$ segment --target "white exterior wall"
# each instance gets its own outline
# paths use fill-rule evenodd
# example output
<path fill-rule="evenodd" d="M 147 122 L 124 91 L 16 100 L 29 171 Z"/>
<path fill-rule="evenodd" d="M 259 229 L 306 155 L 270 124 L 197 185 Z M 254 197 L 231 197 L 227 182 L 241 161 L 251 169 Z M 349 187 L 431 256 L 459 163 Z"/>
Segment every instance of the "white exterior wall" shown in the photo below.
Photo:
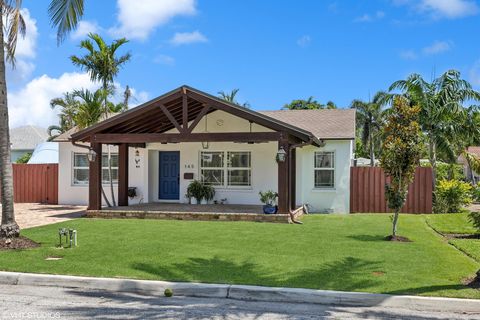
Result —
<path fill-rule="evenodd" d="M 349 213 L 350 168 L 353 146 L 351 141 L 327 141 L 326 146 L 322 148 L 317 148 L 310 146 L 297 149 L 296 192 L 297 204 L 309 203 L 313 212 Z M 137 197 L 129 200 L 130 205 L 141 202 L 158 202 L 158 170 L 159 166 L 158 159 L 159 151 L 180 151 L 180 198 L 177 202 L 184 203 L 188 201 L 185 197 L 186 190 L 191 180 L 184 180 L 184 173 L 190 172 L 194 174 L 194 179 L 199 179 L 199 157 L 202 147 L 201 142 L 170 144 L 148 143 L 145 149 L 137 149 L 140 155 L 136 157 L 134 148 L 129 148 L 129 186 L 137 188 Z M 227 198 L 227 203 L 238 204 L 259 204 L 259 191 L 271 190 L 277 191 L 278 185 L 276 155 L 278 148 L 278 142 L 253 144 L 224 142 L 211 142 L 207 151 L 251 151 L 252 172 L 251 176 L 252 186 L 248 188 L 222 188 L 216 189 L 215 200 Z M 69 204 L 88 205 L 88 186 L 75 186 L 72 182 L 72 157 L 74 152 L 86 152 L 85 149 L 75 147 L 70 143 L 60 143 L 59 150 L 59 204 Z M 314 151 L 335 151 L 335 189 L 314 189 Z M 250 132 L 250 122 L 222 111 L 217 111 L 207 116 L 208 132 Z M 205 117 L 197 126 L 193 132 L 201 133 L 205 131 Z M 259 125 L 252 124 L 252 132 L 265 132 L 270 130 Z M 104 190 L 110 199 L 110 191 L 109 185 L 104 185 Z M 115 194 L 118 188 L 114 184 Z"/>
<path fill-rule="evenodd" d="M 350 168 L 353 156 L 353 142 L 349 140 L 329 140 L 324 147 L 319 148 L 310 146 L 297 149 L 296 166 L 297 164 L 296 173 L 296 200 L 297 204 L 309 204 L 311 212 L 334 213 L 350 213 Z M 315 188 L 314 183 L 314 153 L 317 151 L 333 151 L 335 154 L 335 173 L 334 188 Z"/>

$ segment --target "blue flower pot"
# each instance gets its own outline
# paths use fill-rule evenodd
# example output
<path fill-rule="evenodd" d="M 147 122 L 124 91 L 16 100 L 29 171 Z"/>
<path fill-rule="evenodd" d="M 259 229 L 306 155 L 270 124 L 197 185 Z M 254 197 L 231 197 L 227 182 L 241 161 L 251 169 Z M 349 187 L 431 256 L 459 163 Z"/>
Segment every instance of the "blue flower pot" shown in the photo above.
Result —
<path fill-rule="evenodd" d="M 266 214 L 273 214 L 277 213 L 278 207 L 276 206 L 268 205 L 264 205 L 263 208 L 263 212 Z"/>

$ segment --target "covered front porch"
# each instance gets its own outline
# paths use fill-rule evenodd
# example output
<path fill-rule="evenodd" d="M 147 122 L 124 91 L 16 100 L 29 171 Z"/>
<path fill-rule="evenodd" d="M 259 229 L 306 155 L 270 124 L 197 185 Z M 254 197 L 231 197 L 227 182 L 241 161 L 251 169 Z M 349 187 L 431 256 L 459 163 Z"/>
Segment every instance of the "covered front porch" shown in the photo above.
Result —
<path fill-rule="evenodd" d="M 72 142 L 77 145 L 81 143 L 89 144 L 89 216 L 189 219 L 228 220 L 252 220 L 256 221 L 281 220 L 286 221 L 293 216 L 297 205 L 295 197 L 296 148 L 311 144 L 318 145 L 319 141 L 310 133 L 254 111 L 234 105 L 189 87 L 183 86 L 156 99 L 72 135 Z M 222 153 L 224 158 L 244 152 L 253 163 L 248 176 L 240 182 L 251 181 L 245 186 L 230 186 L 230 174 L 235 179 L 242 168 L 224 168 L 221 184 L 214 185 L 220 195 L 228 193 L 228 205 L 186 205 L 184 197 L 186 186 L 193 180 L 205 181 L 206 171 L 202 170 L 201 159 L 210 153 Z M 106 169 L 100 156 L 103 145 L 114 145 L 118 147 L 118 208 L 105 208 L 102 204 L 102 172 Z M 278 193 L 278 213 L 275 218 L 263 214 L 258 197 L 258 191 L 266 191 L 265 187 Z M 144 185 L 142 204 L 129 205 L 129 189 L 131 179 Z M 158 179 L 162 176 L 161 163 L 157 160 L 163 152 L 170 156 L 177 154 L 180 160 L 165 160 L 172 169 L 166 171 L 169 175 L 164 182 Z M 211 114 L 222 114 L 222 119 L 217 118 L 213 127 L 206 123 Z M 134 174 L 128 171 L 139 167 L 137 161 L 143 161 L 144 170 Z M 275 185 L 261 184 L 266 178 Z M 139 158 L 131 159 L 136 153 L 144 156 Z M 266 173 L 268 167 L 268 176 L 259 176 Z"/>
<path fill-rule="evenodd" d="M 243 221 L 266 222 L 288 223 L 292 222 L 290 214 L 262 214 L 262 206 L 256 205 L 227 205 L 217 204 L 195 205 L 175 203 L 148 203 L 146 204 L 138 204 L 127 206 L 120 206 L 101 209 L 103 210 L 87 210 L 87 217 L 102 218 L 126 218 L 149 219 L 180 220 L 217 221 Z M 301 210 L 297 210 L 293 215 L 297 218 L 304 212 Z"/>

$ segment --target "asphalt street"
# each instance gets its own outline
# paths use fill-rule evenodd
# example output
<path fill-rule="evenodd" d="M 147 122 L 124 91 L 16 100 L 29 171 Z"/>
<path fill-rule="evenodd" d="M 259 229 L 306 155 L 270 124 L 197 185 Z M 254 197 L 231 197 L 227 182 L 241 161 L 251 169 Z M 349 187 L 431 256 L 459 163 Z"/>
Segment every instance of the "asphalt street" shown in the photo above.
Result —
<path fill-rule="evenodd" d="M 412 319 L 419 320 L 442 319 L 480 319 L 480 313 L 472 314 L 437 313 L 377 307 L 367 308 L 342 307 L 325 305 L 283 303 L 270 303 L 243 301 L 228 299 L 212 299 L 177 297 L 170 298 L 123 293 L 102 292 L 93 290 L 7 285 L 0 285 L 0 319 L 99 319 Z"/>

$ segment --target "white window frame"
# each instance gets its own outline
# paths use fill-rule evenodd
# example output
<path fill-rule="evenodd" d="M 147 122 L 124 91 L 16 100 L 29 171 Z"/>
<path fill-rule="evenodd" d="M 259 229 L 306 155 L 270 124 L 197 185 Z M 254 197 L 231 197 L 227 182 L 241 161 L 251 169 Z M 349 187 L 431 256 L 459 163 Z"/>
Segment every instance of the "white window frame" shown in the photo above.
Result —
<path fill-rule="evenodd" d="M 313 176 L 313 185 L 314 189 L 321 190 L 330 190 L 335 189 L 336 185 L 336 153 L 335 151 L 331 151 L 325 150 L 327 151 L 316 151 L 314 152 L 313 163 L 313 169 L 314 167 Z M 316 175 L 316 171 L 333 171 L 333 185 L 331 186 L 317 186 L 316 183 L 315 179 Z M 317 154 L 332 154 L 333 159 L 332 160 L 332 167 L 316 167 L 316 160 Z"/>
<path fill-rule="evenodd" d="M 211 185 L 217 189 L 252 189 L 252 152 L 244 150 L 230 150 L 226 151 L 208 150 L 203 150 L 199 152 L 199 175 L 201 180 L 203 177 L 202 170 L 223 170 L 223 185 Z M 228 185 L 228 173 L 235 170 L 242 170 L 249 171 L 249 185 Z M 202 153 L 221 153 L 223 158 L 223 167 L 202 167 Z M 249 159 L 250 167 L 230 167 L 228 162 L 228 157 L 229 153 L 246 153 L 249 155 Z"/>
<path fill-rule="evenodd" d="M 85 167 L 79 167 L 75 166 L 75 156 L 78 155 L 85 155 L 87 158 L 87 162 L 88 160 L 88 154 L 83 152 L 72 152 L 71 163 L 72 163 L 71 176 L 71 185 L 74 186 L 84 187 L 89 185 L 89 181 L 86 182 L 88 183 L 76 183 L 75 180 L 75 171 L 76 169 L 80 169 L 89 171 L 89 166 Z M 108 164 L 104 164 L 102 160 L 102 167 L 101 171 L 102 185 L 108 185 L 110 181 L 103 181 L 103 170 L 107 169 L 108 171 Z M 116 169 L 118 172 L 119 168 L 120 167 L 116 166 L 112 166 L 112 170 Z M 113 185 L 118 185 L 118 179 L 117 180 L 113 180 Z M 116 155 L 118 158 L 118 153 L 111 153 L 111 157 L 112 156 Z M 102 157 L 104 156 L 108 156 L 108 153 L 102 153 Z"/>

